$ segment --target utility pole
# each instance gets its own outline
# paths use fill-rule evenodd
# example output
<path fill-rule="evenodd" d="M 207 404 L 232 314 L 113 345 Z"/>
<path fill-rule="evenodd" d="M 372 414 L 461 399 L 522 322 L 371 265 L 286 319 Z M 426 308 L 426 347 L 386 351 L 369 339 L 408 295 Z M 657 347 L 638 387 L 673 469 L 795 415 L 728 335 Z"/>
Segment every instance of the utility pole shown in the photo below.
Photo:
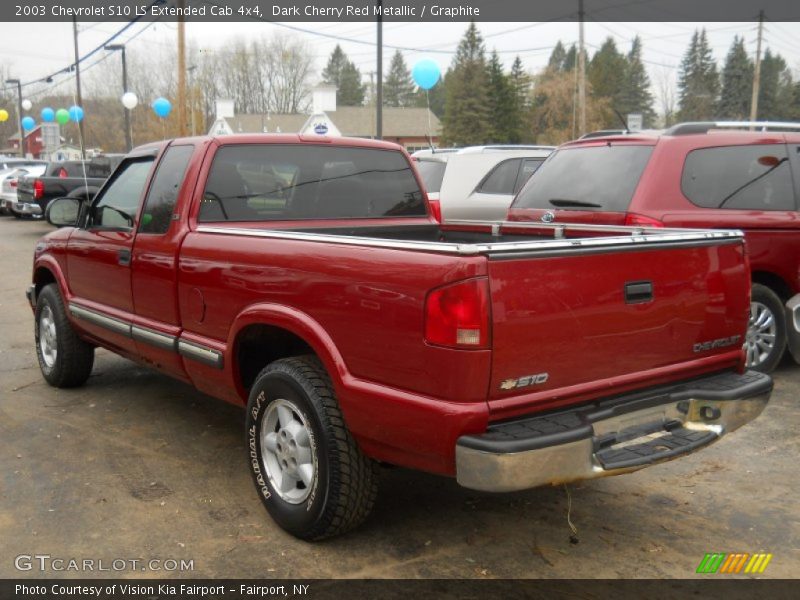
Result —
<path fill-rule="evenodd" d="M 78 33 L 77 20 L 76 16 L 73 16 L 73 27 L 74 49 L 75 64 L 77 105 L 83 108 L 80 77 L 80 61 L 78 45 Z M 81 154 L 81 159 L 85 161 L 85 144 L 83 118 L 78 122 L 79 132 L 79 139 Z"/>
<path fill-rule="evenodd" d="M 195 97 L 194 74 L 195 69 L 197 68 L 196 65 L 192 65 L 187 68 L 189 83 L 189 105 L 191 128 L 191 135 L 196 136 L 195 109 Z"/>
<path fill-rule="evenodd" d="M 578 127 L 578 137 L 586 133 L 586 100 L 585 77 L 585 61 L 584 38 L 584 21 L 585 17 L 584 8 L 584 0 L 579 0 L 579 36 L 578 59 L 578 114 L 579 118 Z"/>
<path fill-rule="evenodd" d="M 10 85 L 16 85 L 18 94 L 17 105 L 17 121 L 19 137 L 19 152 L 21 157 L 25 158 L 23 130 L 21 122 L 22 118 L 22 100 L 21 81 L 18 79 L 8 79 L 4 82 Z"/>
<path fill-rule="evenodd" d="M 759 20 L 756 55 L 754 68 L 753 85 L 751 105 L 750 121 L 757 121 L 758 105 L 758 101 L 760 86 L 760 77 L 761 51 L 763 34 L 764 12 L 762 9 L 759 13 Z"/>
<path fill-rule="evenodd" d="M 183 137 L 187 135 L 186 120 L 186 73 L 185 50 L 185 19 L 184 15 L 186 0 L 178 0 L 178 7 L 179 11 L 177 24 L 178 26 L 178 81 L 177 100 L 178 136 Z"/>
<path fill-rule="evenodd" d="M 383 117 L 382 113 L 383 103 L 383 69 L 382 26 L 383 22 L 382 15 L 382 0 L 377 0 L 378 13 L 377 20 L 377 84 L 376 107 L 376 139 L 382 139 L 382 127 Z"/>
<path fill-rule="evenodd" d="M 126 54 L 125 45 L 121 44 L 110 44 L 103 47 L 108 51 L 121 51 L 122 69 L 122 76 L 123 96 L 128 90 Z M 125 129 L 126 152 L 130 152 L 132 148 L 132 137 L 130 116 L 130 112 L 128 108 L 123 106 Z"/>

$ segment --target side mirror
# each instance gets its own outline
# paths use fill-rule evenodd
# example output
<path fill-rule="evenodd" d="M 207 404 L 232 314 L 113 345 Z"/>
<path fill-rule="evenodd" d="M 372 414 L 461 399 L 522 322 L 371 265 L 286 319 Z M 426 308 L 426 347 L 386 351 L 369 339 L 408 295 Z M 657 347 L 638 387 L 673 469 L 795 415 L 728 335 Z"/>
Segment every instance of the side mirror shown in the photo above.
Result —
<path fill-rule="evenodd" d="M 51 201 L 46 208 L 45 215 L 46 220 L 52 225 L 56 227 L 76 226 L 78 220 L 82 203 L 78 198 L 62 197 Z"/>

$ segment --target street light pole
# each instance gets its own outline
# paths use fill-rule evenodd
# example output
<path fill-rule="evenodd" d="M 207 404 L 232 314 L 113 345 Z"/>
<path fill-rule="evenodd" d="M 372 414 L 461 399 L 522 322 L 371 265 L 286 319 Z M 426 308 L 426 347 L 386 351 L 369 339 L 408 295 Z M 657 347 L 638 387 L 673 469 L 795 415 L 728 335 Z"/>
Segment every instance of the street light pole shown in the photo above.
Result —
<path fill-rule="evenodd" d="M 126 53 L 125 44 L 110 44 L 103 47 L 108 51 L 121 51 L 122 67 L 122 77 L 123 95 L 128 92 L 127 72 Z M 132 148 L 132 137 L 130 115 L 129 109 L 123 105 L 124 120 L 125 126 L 125 139 L 127 152 L 130 152 Z"/>
<path fill-rule="evenodd" d="M 16 85 L 18 93 L 17 112 L 17 122 L 20 139 L 19 151 L 22 158 L 25 157 L 23 132 L 21 121 L 22 117 L 22 102 L 21 81 L 18 79 L 9 79 L 4 82 L 10 85 Z"/>

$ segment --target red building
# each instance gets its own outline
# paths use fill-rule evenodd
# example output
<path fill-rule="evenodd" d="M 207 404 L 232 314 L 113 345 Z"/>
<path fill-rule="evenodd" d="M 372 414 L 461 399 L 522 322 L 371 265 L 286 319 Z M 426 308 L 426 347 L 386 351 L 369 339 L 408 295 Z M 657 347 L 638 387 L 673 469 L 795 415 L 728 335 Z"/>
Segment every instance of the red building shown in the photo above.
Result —
<path fill-rule="evenodd" d="M 23 148 L 26 155 L 32 158 L 42 158 L 44 154 L 44 144 L 41 132 L 41 125 L 37 125 L 35 128 L 27 132 L 23 132 L 24 136 L 24 144 Z M 8 139 L 8 145 L 5 151 L 11 154 L 19 154 L 19 134 L 17 133 Z"/>

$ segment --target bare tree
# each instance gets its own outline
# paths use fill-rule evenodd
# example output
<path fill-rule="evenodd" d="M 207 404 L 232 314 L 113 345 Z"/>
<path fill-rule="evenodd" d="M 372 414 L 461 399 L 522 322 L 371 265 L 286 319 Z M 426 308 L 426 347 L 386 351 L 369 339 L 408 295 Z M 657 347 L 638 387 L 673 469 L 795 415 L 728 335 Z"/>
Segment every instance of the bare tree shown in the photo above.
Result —
<path fill-rule="evenodd" d="M 674 74 L 674 69 L 664 66 L 660 66 L 655 70 L 654 75 L 655 84 L 660 111 L 664 127 L 668 127 L 674 124 L 676 112 L 677 102 L 676 80 Z"/>

